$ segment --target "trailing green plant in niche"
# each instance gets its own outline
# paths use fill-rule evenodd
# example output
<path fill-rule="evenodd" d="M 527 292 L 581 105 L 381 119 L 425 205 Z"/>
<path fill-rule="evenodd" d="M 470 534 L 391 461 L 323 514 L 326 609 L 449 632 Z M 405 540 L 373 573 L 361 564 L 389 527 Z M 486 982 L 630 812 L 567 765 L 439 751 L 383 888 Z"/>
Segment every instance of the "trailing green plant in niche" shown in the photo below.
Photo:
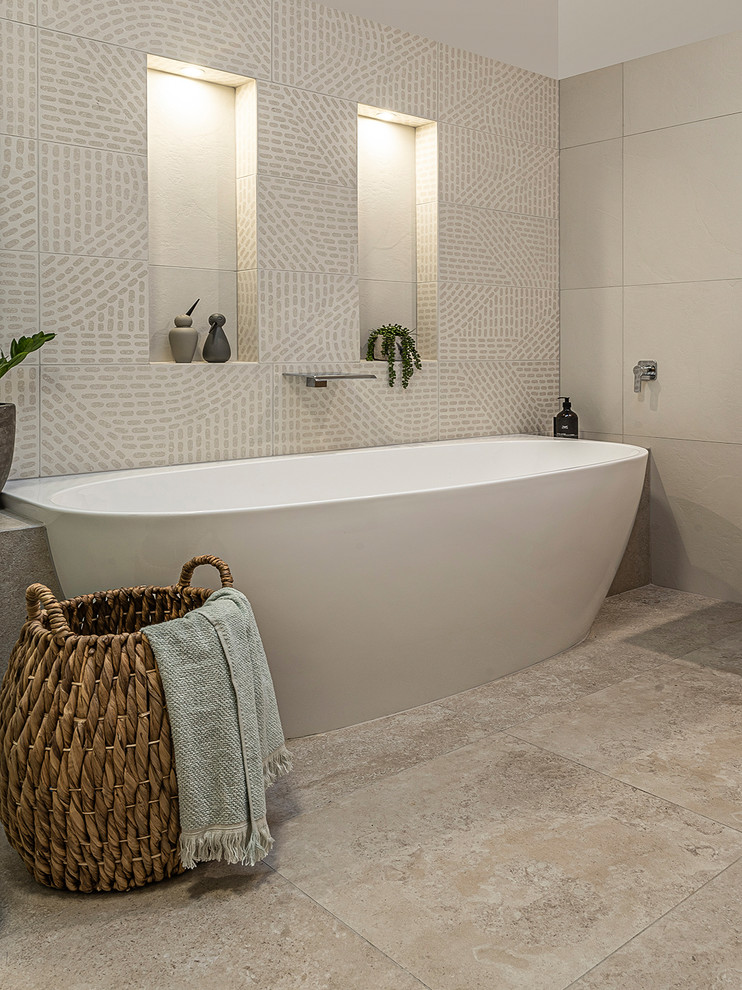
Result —
<path fill-rule="evenodd" d="M 39 349 L 47 342 L 53 339 L 56 335 L 52 333 L 39 332 L 30 337 L 22 336 L 11 341 L 9 356 L 5 355 L 0 348 L 0 379 L 14 367 L 19 364 L 32 352 Z"/>
<path fill-rule="evenodd" d="M 388 364 L 388 383 L 391 388 L 396 380 L 396 370 L 394 365 L 395 349 L 399 347 L 402 365 L 402 386 L 406 389 L 415 369 L 421 370 L 421 360 L 411 333 L 408 329 L 398 325 L 386 325 L 371 332 L 368 339 L 366 355 L 366 361 L 375 361 L 374 353 L 377 340 L 381 340 L 381 352 Z"/>

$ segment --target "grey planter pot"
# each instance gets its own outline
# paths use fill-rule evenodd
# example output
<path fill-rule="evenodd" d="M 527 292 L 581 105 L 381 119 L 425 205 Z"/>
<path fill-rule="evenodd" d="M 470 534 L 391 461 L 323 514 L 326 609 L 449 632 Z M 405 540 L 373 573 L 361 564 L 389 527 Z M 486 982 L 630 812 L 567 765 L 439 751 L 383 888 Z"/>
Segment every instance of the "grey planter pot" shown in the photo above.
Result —
<path fill-rule="evenodd" d="M 16 424 L 16 408 L 14 404 L 0 403 L 0 492 L 1 492 L 9 476 L 14 451 Z"/>

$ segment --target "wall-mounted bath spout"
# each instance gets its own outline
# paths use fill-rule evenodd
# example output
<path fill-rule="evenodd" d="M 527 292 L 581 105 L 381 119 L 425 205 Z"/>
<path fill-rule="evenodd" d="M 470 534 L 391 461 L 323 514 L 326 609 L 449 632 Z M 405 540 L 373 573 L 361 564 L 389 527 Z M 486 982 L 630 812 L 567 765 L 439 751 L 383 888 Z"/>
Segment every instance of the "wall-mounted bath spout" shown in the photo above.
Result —
<path fill-rule="evenodd" d="M 378 377 L 374 374 L 357 374 L 335 373 L 284 373 L 282 377 L 305 379 L 306 387 L 323 388 L 327 386 L 328 381 L 359 379 L 375 379 Z"/>

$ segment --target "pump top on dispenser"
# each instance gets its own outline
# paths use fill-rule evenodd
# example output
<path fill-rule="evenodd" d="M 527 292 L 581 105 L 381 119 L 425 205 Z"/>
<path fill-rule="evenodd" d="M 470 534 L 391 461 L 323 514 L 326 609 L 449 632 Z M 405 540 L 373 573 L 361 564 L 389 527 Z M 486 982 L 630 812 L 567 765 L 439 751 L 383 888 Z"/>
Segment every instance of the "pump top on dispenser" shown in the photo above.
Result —
<path fill-rule="evenodd" d="M 571 407 L 570 398 L 560 396 L 559 399 L 562 400 L 562 409 L 554 418 L 554 436 L 565 438 L 578 438 L 578 417 Z"/>

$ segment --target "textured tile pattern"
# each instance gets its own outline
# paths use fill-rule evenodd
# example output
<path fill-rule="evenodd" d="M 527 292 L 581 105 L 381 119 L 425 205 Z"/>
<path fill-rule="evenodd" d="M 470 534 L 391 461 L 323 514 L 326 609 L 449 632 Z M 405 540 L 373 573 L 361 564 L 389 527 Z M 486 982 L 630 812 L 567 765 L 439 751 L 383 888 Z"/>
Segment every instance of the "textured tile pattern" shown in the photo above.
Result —
<path fill-rule="evenodd" d="M 535 434 L 549 434 L 558 395 L 558 362 L 529 363 L 501 362 L 493 363 L 442 363 L 440 370 L 440 439 L 482 435 Z"/>
<path fill-rule="evenodd" d="M 36 30 L 28 25 L 0 20 L 0 134 L 36 137 L 37 109 L 37 55 Z"/>
<path fill-rule="evenodd" d="M 555 287 L 557 283 L 557 225 L 555 221 L 536 217 L 520 216 L 442 203 L 439 208 L 439 277 L 443 280 L 500 283 L 518 286 Z"/>
<path fill-rule="evenodd" d="M 312 181 L 335 185 L 354 186 L 356 181 L 356 156 L 357 104 L 327 96 L 274 84 L 260 83 L 259 87 L 258 112 L 259 145 L 258 154 L 258 168 L 261 174 L 278 176 L 299 181 Z"/>
<path fill-rule="evenodd" d="M 439 120 L 446 123 L 492 132 L 520 141 L 558 147 L 558 85 L 557 81 L 524 69 L 512 66 L 466 51 L 448 46 L 441 46 L 440 63 L 440 107 Z"/>
<path fill-rule="evenodd" d="M 235 97 L 236 176 L 239 178 L 244 176 L 255 175 L 257 171 L 257 85 L 255 81 L 251 80 L 235 89 Z"/>
<path fill-rule="evenodd" d="M 440 360 L 453 361 L 522 360 L 527 361 L 557 361 L 559 352 L 559 293 L 554 289 L 519 288 L 472 283 L 442 282 L 439 289 Z"/>
<path fill-rule="evenodd" d="M 39 138 L 47 140 L 142 155 L 146 154 L 146 56 L 142 53 L 48 31 L 39 31 L 39 46 L 40 91 L 39 100 Z"/>
<path fill-rule="evenodd" d="M 258 315 L 259 310 L 258 301 L 258 274 L 257 270 L 237 272 L 237 360 L 243 362 L 257 362 L 259 358 Z"/>
<path fill-rule="evenodd" d="M 236 212 L 237 216 L 237 262 L 238 270 L 252 270 L 257 268 L 257 205 L 256 186 L 257 180 L 255 174 L 238 179 L 237 184 Z"/>
<path fill-rule="evenodd" d="M 421 358 L 428 361 L 437 360 L 439 352 L 439 283 L 435 282 L 418 283 L 417 290 L 417 308 L 416 345 Z"/>
<path fill-rule="evenodd" d="M 357 274 L 357 194 L 354 188 L 305 183 L 271 177 L 261 177 L 258 182 L 260 210 L 258 217 L 258 239 L 260 247 L 261 267 L 274 270 L 350 274 Z"/>
<path fill-rule="evenodd" d="M 210 67 L 250 76 L 270 77 L 271 0 L 252 0 L 248 5 L 240 0 L 199 0 L 197 11 L 186 7 L 178 0 L 133 0 L 114 9 L 106 0 L 39 0 L 39 25 L 61 32 L 99 40 L 183 61 L 201 63 L 206 52 Z"/>
<path fill-rule="evenodd" d="M 41 326 L 53 327 L 58 337 L 44 347 L 42 364 L 128 364 L 147 363 L 149 359 L 149 337 L 147 333 L 147 264 L 142 261 L 57 255 L 41 255 Z"/>
<path fill-rule="evenodd" d="M 39 329 L 38 277 L 38 255 L 29 253 L 19 254 L 2 251 L 0 255 L 0 345 L 6 352 L 12 338 L 22 335 L 31 335 Z M 38 363 L 38 352 L 25 359 L 27 363 Z"/>
<path fill-rule="evenodd" d="M 249 368 L 232 364 L 219 366 L 201 365 L 151 365 L 143 367 L 124 366 L 105 368 L 46 366 L 42 374 L 42 414 L 45 425 L 41 451 L 43 475 L 51 475 L 271 455 L 271 368 Z"/>
<path fill-rule="evenodd" d="M 11 478 L 33 477 L 39 474 L 39 366 L 24 363 L 22 367 L 15 368 L 12 373 L 0 380 L 0 402 L 7 402 L 16 404 L 16 437 L 14 455 L 11 470 Z"/>
<path fill-rule="evenodd" d="M 441 201 L 507 212 L 552 217 L 558 216 L 558 151 L 541 145 L 529 144 L 505 138 L 500 135 L 442 124 L 439 131 L 440 161 L 440 193 Z"/>
<path fill-rule="evenodd" d="M 358 281 L 354 276 L 261 271 L 259 277 L 260 337 L 260 360 L 276 362 L 297 361 L 356 361 L 359 332 L 359 318 Z"/>
<path fill-rule="evenodd" d="M 0 216 L 0 245 L 4 250 L 21 252 L 38 250 L 37 161 L 37 142 L 25 139 L 7 136 L 0 138 L 1 163 L 0 174 L 0 196 L 3 206 Z"/>
<path fill-rule="evenodd" d="M 416 249 L 417 279 L 418 283 L 437 281 L 438 276 L 438 205 L 433 202 L 416 206 Z"/>
<path fill-rule="evenodd" d="M 0 0 L 0 17 L 32 24 L 36 24 L 36 0 Z"/>
<path fill-rule="evenodd" d="M 402 389 L 399 381 L 390 389 L 384 375 L 385 364 L 364 362 L 340 365 L 277 365 L 275 387 L 275 454 L 293 453 L 344 448 L 355 448 L 435 439 L 437 435 L 437 368 L 435 364 L 423 365 L 423 371 L 417 371 L 407 390 Z M 378 374 L 378 381 L 339 381 L 321 390 L 307 389 L 302 381 L 282 378 L 282 372 L 305 372 L 311 370 L 369 374 Z"/>
<path fill-rule="evenodd" d="M 415 133 L 416 205 L 437 201 L 438 196 L 438 158 L 439 154 L 438 135 L 438 124 L 433 123 L 417 127 Z"/>
<path fill-rule="evenodd" d="M 138 259 L 147 259 L 147 161 L 143 157 L 42 142 L 40 187 L 41 231 L 41 250 L 45 253 L 71 254 Z"/>
<path fill-rule="evenodd" d="M 430 119 L 437 118 L 436 43 L 339 10 L 321 6 L 307 0 L 279 0 L 275 3 L 274 78 L 277 82 Z"/>

